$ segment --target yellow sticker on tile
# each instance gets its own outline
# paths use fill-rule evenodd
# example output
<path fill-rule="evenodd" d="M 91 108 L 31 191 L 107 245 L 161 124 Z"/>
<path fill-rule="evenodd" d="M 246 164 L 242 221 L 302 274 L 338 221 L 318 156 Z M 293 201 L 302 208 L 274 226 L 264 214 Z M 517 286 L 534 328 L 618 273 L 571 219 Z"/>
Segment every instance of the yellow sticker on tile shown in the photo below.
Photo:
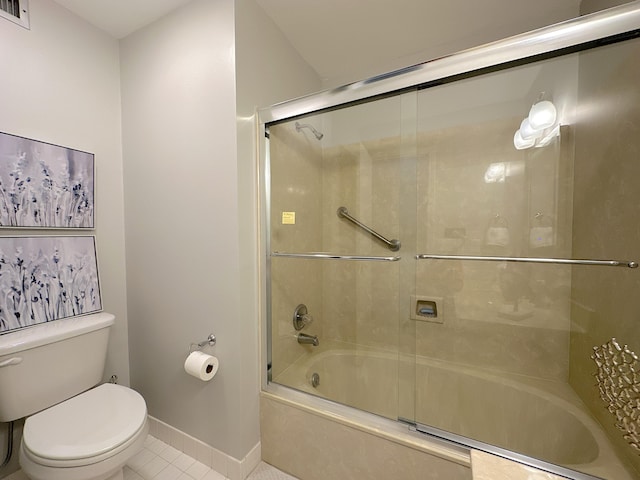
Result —
<path fill-rule="evenodd" d="M 282 224 L 285 225 L 294 225 L 295 223 L 295 212 L 282 212 Z"/>

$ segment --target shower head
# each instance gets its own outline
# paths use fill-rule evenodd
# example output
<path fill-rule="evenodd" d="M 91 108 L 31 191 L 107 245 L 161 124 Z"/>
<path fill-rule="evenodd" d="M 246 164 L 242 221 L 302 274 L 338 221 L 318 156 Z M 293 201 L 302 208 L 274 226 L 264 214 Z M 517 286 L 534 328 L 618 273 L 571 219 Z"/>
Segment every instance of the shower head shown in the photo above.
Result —
<path fill-rule="evenodd" d="M 296 131 L 300 133 L 301 129 L 306 128 L 310 129 L 316 138 L 317 140 L 321 140 L 323 138 L 324 134 L 320 132 L 312 126 L 308 124 L 301 124 L 297 121 L 295 124 Z"/>

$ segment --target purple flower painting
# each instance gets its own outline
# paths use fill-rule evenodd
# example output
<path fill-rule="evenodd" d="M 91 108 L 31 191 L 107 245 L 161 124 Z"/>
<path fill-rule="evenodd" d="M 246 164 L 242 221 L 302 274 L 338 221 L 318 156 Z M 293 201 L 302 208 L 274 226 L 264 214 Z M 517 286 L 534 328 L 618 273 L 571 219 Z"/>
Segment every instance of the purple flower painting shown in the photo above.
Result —
<path fill-rule="evenodd" d="M 36 236 L 32 237 L 0 237 L 0 335 L 13 330 L 64 318 L 98 311 L 102 309 L 96 257 L 95 240 L 94 236 Z"/>
<path fill-rule="evenodd" d="M 94 228 L 94 155 L 84 152 L 0 132 L 0 226 L 7 227 L 76 228 Z"/>

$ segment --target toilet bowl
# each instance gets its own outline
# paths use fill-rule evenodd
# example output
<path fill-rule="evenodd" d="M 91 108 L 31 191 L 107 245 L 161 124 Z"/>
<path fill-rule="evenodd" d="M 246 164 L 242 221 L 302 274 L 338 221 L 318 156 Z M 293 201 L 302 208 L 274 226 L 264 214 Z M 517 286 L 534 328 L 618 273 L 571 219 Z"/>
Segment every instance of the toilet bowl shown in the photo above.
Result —
<path fill-rule="evenodd" d="M 19 455 L 19 462 L 25 474 L 32 480 L 122 480 L 125 463 L 142 448 L 148 432 L 146 403 L 141 395 L 126 387 L 114 384 L 99 384 L 104 375 L 110 327 L 115 323 L 115 316 L 105 312 L 91 314 L 51 321 L 0 335 L 0 422 L 10 422 L 22 418 L 26 418 Z"/>
<path fill-rule="evenodd" d="M 27 418 L 25 422 L 19 457 L 23 471 L 31 480 L 116 480 L 122 478 L 123 464 L 142 448 L 148 431 L 146 404 L 141 396 L 133 390 L 116 384 L 103 384 Z"/>

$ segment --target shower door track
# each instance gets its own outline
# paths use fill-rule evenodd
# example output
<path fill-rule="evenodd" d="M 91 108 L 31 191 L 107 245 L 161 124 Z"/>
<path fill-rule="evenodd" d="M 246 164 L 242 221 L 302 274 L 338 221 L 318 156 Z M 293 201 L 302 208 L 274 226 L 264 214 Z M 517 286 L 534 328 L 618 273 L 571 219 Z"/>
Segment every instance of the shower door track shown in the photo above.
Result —
<path fill-rule="evenodd" d="M 470 448 L 510 460 L 557 475 L 576 480 L 604 480 L 600 477 L 594 476 L 564 467 L 560 465 L 550 463 L 490 444 L 459 435 L 434 427 L 412 422 L 404 421 L 409 424 L 409 430 L 426 436 L 438 438 L 466 448 Z"/>
<path fill-rule="evenodd" d="M 530 257 L 512 257 L 490 256 L 445 255 L 433 254 L 419 254 L 414 257 L 418 260 L 430 259 L 447 260 L 484 261 L 532 263 L 554 264 L 604 266 L 618 267 L 637 268 L 639 263 L 632 261 L 606 260 L 574 259 L 552 258 Z"/>

